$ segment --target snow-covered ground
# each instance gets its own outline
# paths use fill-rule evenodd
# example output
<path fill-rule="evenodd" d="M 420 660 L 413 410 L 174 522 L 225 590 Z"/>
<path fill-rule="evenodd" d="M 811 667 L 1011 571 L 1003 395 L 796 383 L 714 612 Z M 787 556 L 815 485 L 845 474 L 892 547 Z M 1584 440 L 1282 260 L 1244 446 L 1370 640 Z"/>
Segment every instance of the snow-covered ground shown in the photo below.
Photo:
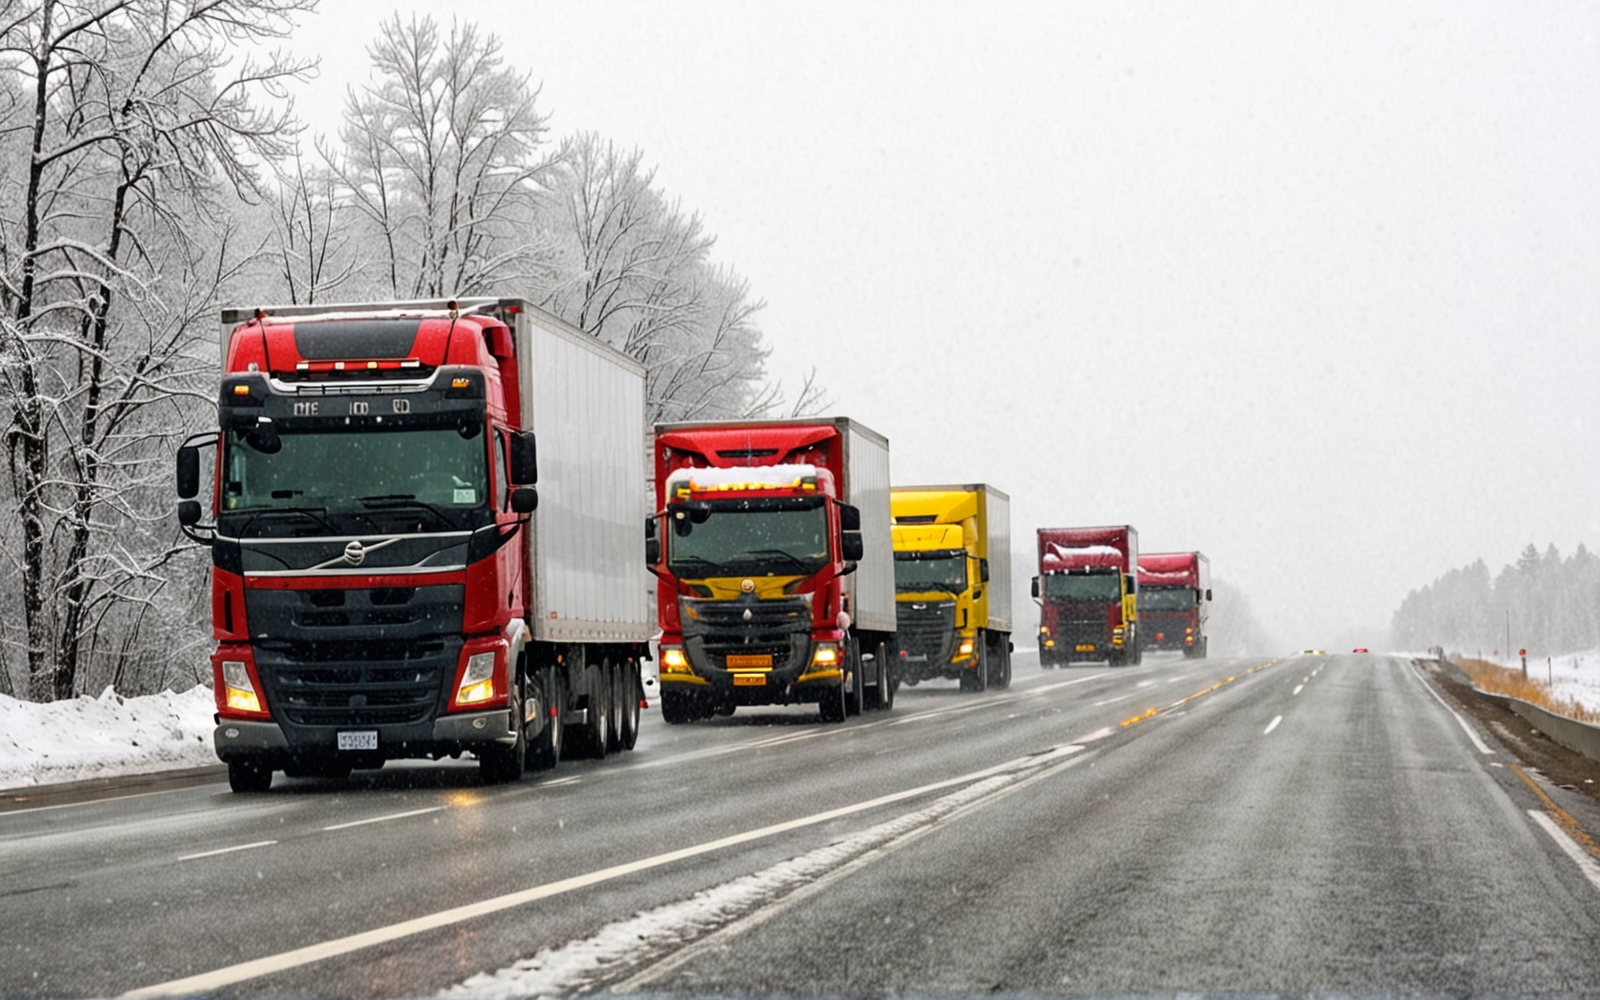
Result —
<path fill-rule="evenodd" d="M 1600 648 L 1552 657 L 1528 656 L 1527 671 L 1528 679 L 1541 683 L 1548 683 L 1555 699 L 1571 699 L 1588 709 L 1600 712 Z M 1521 658 L 1485 657 L 1486 661 L 1511 669 L 1521 669 Z"/>
<path fill-rule="evenodd" d="M 0 791 L 93 778 L 146 773 L 218 764 L 212 742 L 214 697 L 210 688 L 198 686 L 187 692 L 125 698 L 108 689 L 97 698 L 87 696 L 46 704 L 31 703 L 0 695 Z"/>

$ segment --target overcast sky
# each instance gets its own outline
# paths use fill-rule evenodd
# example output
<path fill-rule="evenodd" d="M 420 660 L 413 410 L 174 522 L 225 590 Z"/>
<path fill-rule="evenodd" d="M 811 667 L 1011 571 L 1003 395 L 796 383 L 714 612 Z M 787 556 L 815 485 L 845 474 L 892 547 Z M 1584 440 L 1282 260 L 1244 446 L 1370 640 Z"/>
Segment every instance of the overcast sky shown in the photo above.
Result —
<path fill-rule="evenodd" d="M 324 56 L 323 76 L 300 94 L 301 111 L 326 131 L 348 85 L 366 77 L 365 44 L 392 11 L 459 15 L 497 33 L 537 83 L 555 136 L 586 129 L 644 152 L 661 185 L 717 234 L 717 259 L 743 275 L 760 298 L 771 373 L 792 388 L 814 364 L 837 412 L 889 436 L 896 482 L 987 481 L 1010 493 L 1019 538 L 1041 525 L 1135 524 L 1145 550 L 1199 549 L 1249 597 L 1270 631 L 1295 648 L 1383 630 L 1404 594 L 1481 555 L 1496 571 L 1526 546 L 1600 544 L 1600 3 L 1161 3 L 497 2 L 407 3 L 327 0 L 298 43 Z M 1036 621 L 1024 594 L 1018 628 Z"/>

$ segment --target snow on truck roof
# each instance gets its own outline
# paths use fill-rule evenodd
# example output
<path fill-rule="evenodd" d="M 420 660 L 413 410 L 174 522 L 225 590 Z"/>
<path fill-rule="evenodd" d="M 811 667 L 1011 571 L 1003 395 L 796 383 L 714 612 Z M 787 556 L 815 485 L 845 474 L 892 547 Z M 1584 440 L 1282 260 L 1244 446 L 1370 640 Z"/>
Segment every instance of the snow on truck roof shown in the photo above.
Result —
<path fill-rule="evenodd" d="M 817 477 L 817 466 L 809 464 L 783 464 L 768 466 L 745 466 L 722 468 L 683 468 L 672 471 L 667 477 L 666 488 L 669 492 L 679 485 L 685 484 L 695 491 L 781 489 L 797 487 L 803 479 Z"/>
<path fill-rule="evenodd" d="M 1068 546 L 1052 542 L 1045 542 L 1041 554 L 1041 569 L 1045 571 L 1075 568 L 1122 568 L 1125 557 L 1123 551 L 1108 545 Z"/>

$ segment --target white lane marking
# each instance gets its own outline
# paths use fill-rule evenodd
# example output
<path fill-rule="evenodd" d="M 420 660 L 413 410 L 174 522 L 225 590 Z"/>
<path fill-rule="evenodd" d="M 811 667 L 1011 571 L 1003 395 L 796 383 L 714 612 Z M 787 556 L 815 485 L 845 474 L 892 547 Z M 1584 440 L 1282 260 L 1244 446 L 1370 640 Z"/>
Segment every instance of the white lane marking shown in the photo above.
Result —
<path fill-rule="evenodd" d="M 444 810 L 443 805 L 404 812 L 328 826 L 322 828 L 324 832 L 341 830 L 359 826 L 383 822 L 441 811 Z"/>
<path fill-rule="evenodd" d="M 1490 756 L 1496 752 L 1487 746 L 1461 716 L 1452 709 L 1431 687 L 1413 665 L 1409 671 L 1428 694 L 1436 701 L 1456 720 L 1458 724 L 1481 753 Z"/>
<path fill-rule="evenodd" d="M 1093 707 L 1102 707 L 1131 699 L 1140 695 L 1140 692 L 1135 692 L 1130 694 L 1115 698 L 1105 700 L 1093 703 Z"/>
<path fill-rule="evenodd" d="M 1274 731 L 1282 721 L 1283 716 L 1277 716 L 1269 723 L 1264 731 L 1263 735 L 1268 735 Z"/>
<path fill-rule="evenodd" d="M 1304 688 L 1306 684 L 1302 684 L 1295 687 L 1292 692 L 1292 696 L 1297 696 Z"/>
<path fill-rule="evenodd" d="M 269 846 L 277 844 L 276 839 L 224 848 L 181 856 L 178 860 L 185 861 Z"/>
<path fill-rule="evenodd" d="M 1578 844 L 1549 816 L 1543 810 L 1528 810 L 1529 814 L 1552 838 L 1560 849 L 1576 863 L 1582 873 L 1596 888 L 1600 890 L 1600 865 Z"/>
<path fill-rule="evenodd" d="M 547 781 L 539 782 L 536 787 L 541 788 L 546 788 L 579 783 L 583 780 L 581 776 L 575 775 Z"/>
<path fill-rule="evenodd" d="M 608 925 L 592 937 L 545 950 L 491 976 L 483 973 L 443 993 L 441 997 L 487 1000 L 587 994 L 595 983 L 625 970 L 632 974 L 608 987 L 613 996 L 634 993 L 748 930 L 766 923 L 902 846 L 1081 762 L 1082 758 L 1071 758 L 1028 774 L 994 778 L 944 797 L 918 811 L 888 821 L 862 833 L 760 872 L 701 892 L 691 898 Z M 763 881 L 772 889 L 760 891 Z"/>
<path fill-rule="evenodd" d="M 1080 744 L 1062 746 L 970 773 L 826 811 L 525 889 L 362 932 L 127 992 L 122 997 L 185 996 L 216 991 L 227 986 L 452 925 L 673 863 L 830 821 L 949 788 L 972 784 L 997 775 L 1047 766 L 1084 749 Z"/>
<path fill-rule="evenodd" d="M 1307 684 L 1312 677 L 1309 675 L 1303 678 L 1302 684 Z"/>

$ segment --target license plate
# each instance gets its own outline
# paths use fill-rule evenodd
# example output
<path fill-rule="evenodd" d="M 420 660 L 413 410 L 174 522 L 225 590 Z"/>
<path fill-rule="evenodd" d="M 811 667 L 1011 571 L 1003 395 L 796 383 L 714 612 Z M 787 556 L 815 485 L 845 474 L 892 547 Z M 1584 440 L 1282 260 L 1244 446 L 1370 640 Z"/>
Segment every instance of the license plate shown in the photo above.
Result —
<path fill-rule="evenodd" d="M 728 669 L 749 668 L 770 668 L 773 664 L 773 656 L 769 654 L 729 654 L 726 659 Z"/>
<path fill-rule="evenodd" d="M 337 733 L 337 749 L 342 751 L 349 750 L 378 750 L 378 733 L 374 731 L 349 731 Z"/>
<path fill-rule="evenodd" d="M 1075 647 L 1075 651 L 1080 652 L 1092 652 L 1095 650 L 1095 646 L 1091 644 L 1080 644 Z"/>
<path fill-rule="evenodd" d="M 732 683 L 736 686 L 764 686 L 766 683 L 766 674 L 734 674 Z"/>

